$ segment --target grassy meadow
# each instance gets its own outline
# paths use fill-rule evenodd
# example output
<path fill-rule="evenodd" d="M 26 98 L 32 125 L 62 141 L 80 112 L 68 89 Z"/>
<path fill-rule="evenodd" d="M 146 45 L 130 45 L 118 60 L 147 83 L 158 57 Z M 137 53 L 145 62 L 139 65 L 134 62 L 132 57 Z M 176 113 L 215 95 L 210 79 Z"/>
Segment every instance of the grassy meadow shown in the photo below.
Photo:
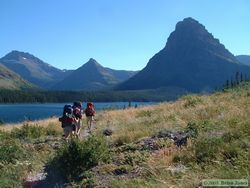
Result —
<path fill-rule="evenodd" d="M 174 102 L 163 103 L 151 106 L 138 108 L 131 108 L 123 110 L 109 110 L 98 113 L 95 118 L 92 135 L 82 140 L 73 139 L 68 143 L 62 140 L 62 129 L 59 122 L 56 118 L 35 122 L 27 122 L 21 125 L 10 126 L 4 125 L 0 127 L 0 187 L 28 187 L 26 178 L 33 175 L 45 168 L 52 186 L 62 185 L 70 187 L 84 187 L 88 186 L 101 187 L 200 187 L 202 179 L 250 179 L 250 83 L 246 82 L 237 87 L 209 95 L 187 95 Z M 172 140 L 165 137 L 160 137 L 159 134 L 169 131 L 173 132 L 193 130 L 196 134 L 189 139 L 186 147 L 178 148 L 174 145 Z M 103 137 L 103 130 L 108 128 L 113 131 L 112 136 Z M 87 127 L 83 119 L 83 127 Z"/>

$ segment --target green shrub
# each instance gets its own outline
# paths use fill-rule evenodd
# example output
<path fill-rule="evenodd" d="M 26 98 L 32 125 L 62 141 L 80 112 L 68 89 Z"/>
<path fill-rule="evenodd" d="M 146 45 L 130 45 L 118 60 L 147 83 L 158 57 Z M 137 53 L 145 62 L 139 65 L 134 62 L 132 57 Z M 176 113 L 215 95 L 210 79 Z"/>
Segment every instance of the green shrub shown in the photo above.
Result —
<path fill-rule="evenodd" d="M 198 130 L 199 128 L 197 123 L 193 122 L 189 122 L 187 125 L 186 129 L 185 127 L 185 132 L 189 133 L 192 138 L 196 138 L 198 135 Z"/>
<path fill-rule="evenodd" d="M 18 142 L 12 139 L 7 139 L 0 142 L 0 161 L 3 161 L 9 163 L 15 163 L 16 160 L 19 160 L 24 158 L 29 155 L 28 154 L 23 147 L 22 149 L 22 146 Z"/>
<path fill-rule="evenodd" d="M 222 153 L 224 157 L 225 160 L 232 160 L 238 158 L 239 154 L 239 150 L 236 146 L 235 144 L 231 144 L 228 146 L 224 147 Z"/>
<path fill-rule="evenodd" d="M 122 146 L 122 145 L 130 143 L 131 141 L 130 137 L 127 135 L 123 135 L 119 136 L 114 142 L 114 145 L 118 147 L 118 146 Z"/>
<path fill-rule="evenodd" d="M 51 123 L 46 127 L 45 133 L 46 135 L 51 136 L 56 136 L 61 135 L 61 131 L 60 133 L 56 128 L 56 125 Z"/>
<path fill-rule="evenodd" d="M 137 118 L 144 117 L 151 117 L 153 113 L 153 111 L 151 110 L 142 110 L 138 112 L 137 117 Z"/>
<path fill-rule="evenodd" d="M 0 129 L 0 142 L 1 142 L 6 139 L 10 139 L 11 137 L 9 133 L 7 132 L 1 131 Z"/>
<path fill-rule="evenodd" d="M 185 132 L 189 133 L 189 135 L 193 138 L 197 138 L 199 133 L 200 134 L 206 132 L 210 132 L 216 130 L 216 129 L 218 126 L 212 122 L 208 120 L 203 120 L 205 121 L 192 121 L 188 122 L 188 123 L 185 129 Z"/>
<path fill-rule="evenodd" d="M 130 151 L 133 152 L 137 150 L 138 148 L 136 144 L 132 143 L 128 144 L 122 146 L 118 148 L 117 147 L 117 151 L 122 152 Z"/>
<path fill-rule="evenodd" d="M 24 125 L 20 128 L 16 128 L 11 131 L 11 135 L 16 138 L 21 139 L 31 139 L 40 138 L 42 136 L 46 135 L 46 129 L 44 127 L 38 126 L 33 126 L 26 124 Z"/>
<path fill-rule="evenodd" d="M 94 187 L 94 186 L 96 183 L 94 176 L 94 172 L 93 174 L 91 171 L 87 171 L 83 173 L 83 180 L 81 182 L 81 187 Z"/>
<path fill-rule="evenodd" d="M 194 107 L 198 104 L 202 102 L 202 100 L 200 96 L 192 95 L 188 95 L 181 98 L 185 100 L 184 107 L 186 108 L 190 107 Z"/>
<path fill-rule="evenodd" d="M 39 126 L 37 125 L 32 125 L 26 124 L 19 128 L 14 128 L 11 132 L 11 136 L 15 138 L 22 139 L 35 139 L 40 138 L 46 136 L 57 136 L 61 134 L 56 128 L 54 124 L 50 124 L 46 127 Z"/>
<path fill-rule="evenodd" d="M 187 151 L 183 151 L 182 153 L 177 153 L 173 156 L 172 161 L 174 163 L 180 163 L 186 165 L 188 165 L 189 163 L 189 165 L 195 162 L 195 160 L 194 156 L 192 152 L 188 150 L 185 150 Z"/>
<path fill-rule="evenodd" d="M 144 153 L 142 152 L 136 151 L 134 152 L 126 152 L 124 156 L 124 160 L 123 163 L 131 166 L 135 166 L 140 164 L 146 161 L 147 159 L 147 155 Z"/>
<path fill-rule="evenodd" d="M 223 134 L 222 137 L 222 138 L 225 143 L 234 141 L 235 140 L 240 138 L 240 133 L 238 132 L 227 132 Z"/>
<path fill-rule="evenodd" d="M 110 153 L 105 141 L 103 137 L 90 136 L 86 141 L 80 141 L 79 139 L 75 139 L 58 150 L 54 158 L 49 163 L 50 170 L 49 171 L 53 172 L 53 170 L 60 172 L 62 177 L 69 181 L 73 180 L 73 181 L 81 179 L 81 174 L 86 171 L 95 166 L 100 162 L 108 162 L 110 159 Z"/>
<path fill-rule="evenodd" d="M 221 138 L 216 138 L 212 137 L 214 138 L 202 138 L 198 140 L 194 143 L 194 147 L 196 162 L 199 163 L 203 163 L 210 162 L 215 159 L 219 156 L 219 152 L 221 148 L 223 143 Z"/>
<path fill-rule="evenodd" d="M 3 188 L 19 187 L 23 187 L 22 182 L 22 174 L 20 174 L 22 171 L 22 169 L 17 169 L 19 168 L 12 166 L 14 165 L 5 165 L 4 167 L 0 167 L 0 172 L 1 170 L 0 177 L 0 187 Z"/>

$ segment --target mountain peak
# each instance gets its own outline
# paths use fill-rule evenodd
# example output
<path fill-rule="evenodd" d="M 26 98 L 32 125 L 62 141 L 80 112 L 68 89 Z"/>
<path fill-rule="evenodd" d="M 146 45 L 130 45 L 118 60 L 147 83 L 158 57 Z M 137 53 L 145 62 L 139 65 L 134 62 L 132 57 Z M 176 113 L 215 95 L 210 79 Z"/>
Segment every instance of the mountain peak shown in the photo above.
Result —
<path fill-rule="evenodd" d="M 66 76 L 63 71 L 52 66 L 46 63 L 40 59 L 29 53 L 15 50 L 13 50 L 6 55 L 2 58 L 0 59 L 2 64 L 14 72 L 18 74 L 28 81 L 38 86 L 43 88 L 47 88 L 49 87 L 59 80 L 63 79 L 64 75 Z"/>
<path fill-rule="evenodd" d="M 190 17 L 186 17 L 188 18 L 185 18 L 181 21 L 177 23 L 175 29 L 174 33 L 182 34 L 194 36 L 194 37 L 201 36 L 211 37 L 211 34 L 206 30 L 205 26 L 201 24 L 196 20 Z"/>
<path fill-rule="evenodd" d="M 188 18 L 185 18 L 181 21 L 178 22 L 177 25 L 186 24 L 201 25 L 203 25 L 198 22 L 198 21 L 191 17 L 186 17 Z"/>
<path fill-rule="evenodd" d="M 39 59 L 37 58 L 31 54 L 28 53 L 15 50 L 14 50 L 12 51 L 3 57 L 2 59 L 18 60 L 19 58 L 32 59 Z"/>
<path fill-rule="evenodd" d="M 176 29 L 188 27 L 189 28 L 193 28 L 198 29 L 196 28 L 201 28 L 205 29 L 205 26 L 204 26 L 196 20 L 190 17 L 186 17 L 188 18 L 184 18 L 181 22 L 180 20 L 176 25 Z"/>
<path fill-rule="evenodd" d="M 171 86 L 182 88 L 188 91 L 196 92 L 207 91 L 211 91 L 216 87 L 220 86 L 228 79 L 238 71 L 249 73 L 250 69 L 239 65 L 235 57 L 220 43 L 218 39 L 214 38 L 212 34 L 207 31 L 204 25 L 201 24 L 196 20 L 190 17 L 188 17 L 177 23 L 174 31 L 170 34 L 165 47 L 151 58 L 145 68 L 133 77 L 116 88 L 126 90 L 153 89 L 163 87 L 173 87 Z"/>
<path fill-rule="evenodd" d="M 94 58 L 90 58 L 88 62 L 90 62 L 97 63 L 97 62 Z"/>
<path fill-rule="evenodd" d="M 200 23 L 196 20 L 190 17 L 185 18 L 176 24 L 176 28 L 175 29 L 170 35 L 166 44 L 166 48 L 164 49 L 174 54 L 178 54 L 178 57 L 187 58 L 191 57 L 193 53 L 194 54 L 197 54 L 198 51 L 202 51 L 206 53 L 213 53 L 217 55 L 218 56 L 223 57 L 230 60 L 232 62 L 236 62 L 236 60 L 234 56 L 226 49 L 224 45 L 220 43 L 220 41 L 213 36 L 212 33 L 209 33 L 205 26 Z"/>
<path fill-rule="evenodd" d="M 85 62 L 85 66 L 90 66 L 101 67 L 103 66 L 99 64 L 95 59 L 91 58 L 90 58 L 86 64 Z"/>
<path fill-rule="evenodd" d="M 104 67 L 100 64 L 94 59 L 90 57 L 89 61 L 84 64 L 79 68 L 72 73 L 61 82 L 60 82 L 54 86 L 54 89 L 69 90 L 97 90 L 110 87 L 114 85 L 127 79 L 133 75 L 134 75 L 134 72 L 126 71 L 118 71 Z"/>

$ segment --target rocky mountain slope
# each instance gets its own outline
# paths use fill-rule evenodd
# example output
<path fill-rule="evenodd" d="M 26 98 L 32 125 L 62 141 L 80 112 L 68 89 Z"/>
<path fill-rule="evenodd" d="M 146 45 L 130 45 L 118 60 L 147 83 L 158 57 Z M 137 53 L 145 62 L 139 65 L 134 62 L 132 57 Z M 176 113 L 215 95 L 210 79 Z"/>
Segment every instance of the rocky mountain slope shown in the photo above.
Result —
<path fill-rule="evenodd" d="M 21 52 L 17 51 L 12 51 L 0 59 L 0 62 L 14 72 L 18 74 L 24 79 L 42 88 L 48 88 L 64 78 L 64 77 L 68 75 L 68 71 L 63 71 L 52 66 L 44 62 L 38 58 L 28 53 Z"/>
<path fill-rule="evenodd" d="M 215 89 L 215 87 L 220 87 L 238 71 L 244 74 L 250 74 L 250 67 L 240 64 L 233 54 L 229 52 L 219 40 L 214 38 L 212 34 L 208 32 L 204 26 L 192 18 L 185 18 L 184 20 L 177 23 L 175 30 L 170 35 L 164 48 L 150 59 L 146 67 L 132 78 L 116 87 L 117 90 L 153 89 L 161 87 L 172 86 L 182 88 L 192 92 L 210 91 Z"/>
<path fill-rule="evenodd" d="M 16 90 L 25 89 L 30 89 L 34 87 L 35 86 L 30 83 L 21 78 L 19 75 L 10 70 L 6 67 L 0 63 L 0 89 L 12 89 Z"/>
<path fill-rule="evenodd" d="M 95 60 L 92 57 L 89 61 L 79 68 L 71 73 L 70 75 L 63 80 L 57 84 L 55 84 L 52 88 L 56 90 L 98 90 L 110 87 L 123 81 L 134 75 L 137 72 L 133 71 L 129 71 L 115 70 L 108 68 L 106 68 L 101 65 Z"/>

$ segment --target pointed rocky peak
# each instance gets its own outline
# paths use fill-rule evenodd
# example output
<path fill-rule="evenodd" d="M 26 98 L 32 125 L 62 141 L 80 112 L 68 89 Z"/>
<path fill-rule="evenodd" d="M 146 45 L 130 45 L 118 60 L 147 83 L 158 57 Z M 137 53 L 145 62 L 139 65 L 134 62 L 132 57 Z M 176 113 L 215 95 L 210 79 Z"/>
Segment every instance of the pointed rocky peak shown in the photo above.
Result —
<path fill-rule="evenodd" d="M 187 18 L 184 18 L 183 21 L 178 22 L 176 25 L 175 31 L 176 30 L 183 30 L 188 31 L 186 30 L 197 32 L 199 30 L 205 32 L 206 32 L 208 31 L 204 28 L 206 27 L 201 24 L 196 20 L 190 17 Z"/>
<path fill-rule="evenodd" d="M 104 67 L 95 60 L 96 59 L 91 58 L 81 67 L 80 68 L 95 69 L 103 68 Z"/>
<path fill-rule="evenodd" d="M 193 43 L 191 42 L 198 41 L 203 41 L 205 42 L 213 40 L 214 41 L 215 40 L 212 34 L 207 31 L 205 27 L 196 20 L 190 17 L 186 18 L 184 20 L 177 23 L 175 29 L 170 35 L 168 39 L 168 43 L 178 43 L 179 45 L 183 45 L 180 43 L 187 42 L 191 44 Z M 220 41 L 216 40 L 217 43 L 220 43 L 218 42 Z"/>
<path fill-rule="evenodd" d="M 163 87 L 169 87 L 171 86 L 183 88 L 187 90 L 196 92 L 213 90 L 216 87 L 220 87 L 228 79 L 238 71 L 246 72 L 246 73 L 250 72 L 249 68 L 241 66 L 236 59 L 233 54 L 228 51 L 212 34 L 207 31 L 205 27 L 193 18 L 185 18 L 185 19 L 177 23 L 174 31 L 170 35 L 165 47 L 151 58 L 145 68 L 127 81 L 121 84 L 116 88 L 125 90 L 152 89 Z"/>
<path fill-rule="evenodd" d="M 190 17 L 188 17 L 177 23 L 176 26 L 175 30 L 171 33 L 167 41 L 165 48 L 168 52 L 169 53 L 174 54 L 174 56 L 179 57 L 188 58 L 188 56 L 192 56 L 195 54 L 213 54 L 219 57 L 223 58 L 228 59 L 232 62 L 237 62 L 233 54 L 228 51 L 223 44 L 221 44 L 219 40 L 215 38 L 212 34 L 208 32 L 204 25 L 201 24 L 196 20 Z"/>
<path fill-rule="evenodd" d="M 87 63 L 96 63 L 98 62 L 94 59 L 92 58 L 91 57 Z"/>
<path fill-rule="evenodd" d="M 101 66 L 95 59 L 91 58 L 90 58 L 88 62 L 85 64 L 94 65 Z"/>

